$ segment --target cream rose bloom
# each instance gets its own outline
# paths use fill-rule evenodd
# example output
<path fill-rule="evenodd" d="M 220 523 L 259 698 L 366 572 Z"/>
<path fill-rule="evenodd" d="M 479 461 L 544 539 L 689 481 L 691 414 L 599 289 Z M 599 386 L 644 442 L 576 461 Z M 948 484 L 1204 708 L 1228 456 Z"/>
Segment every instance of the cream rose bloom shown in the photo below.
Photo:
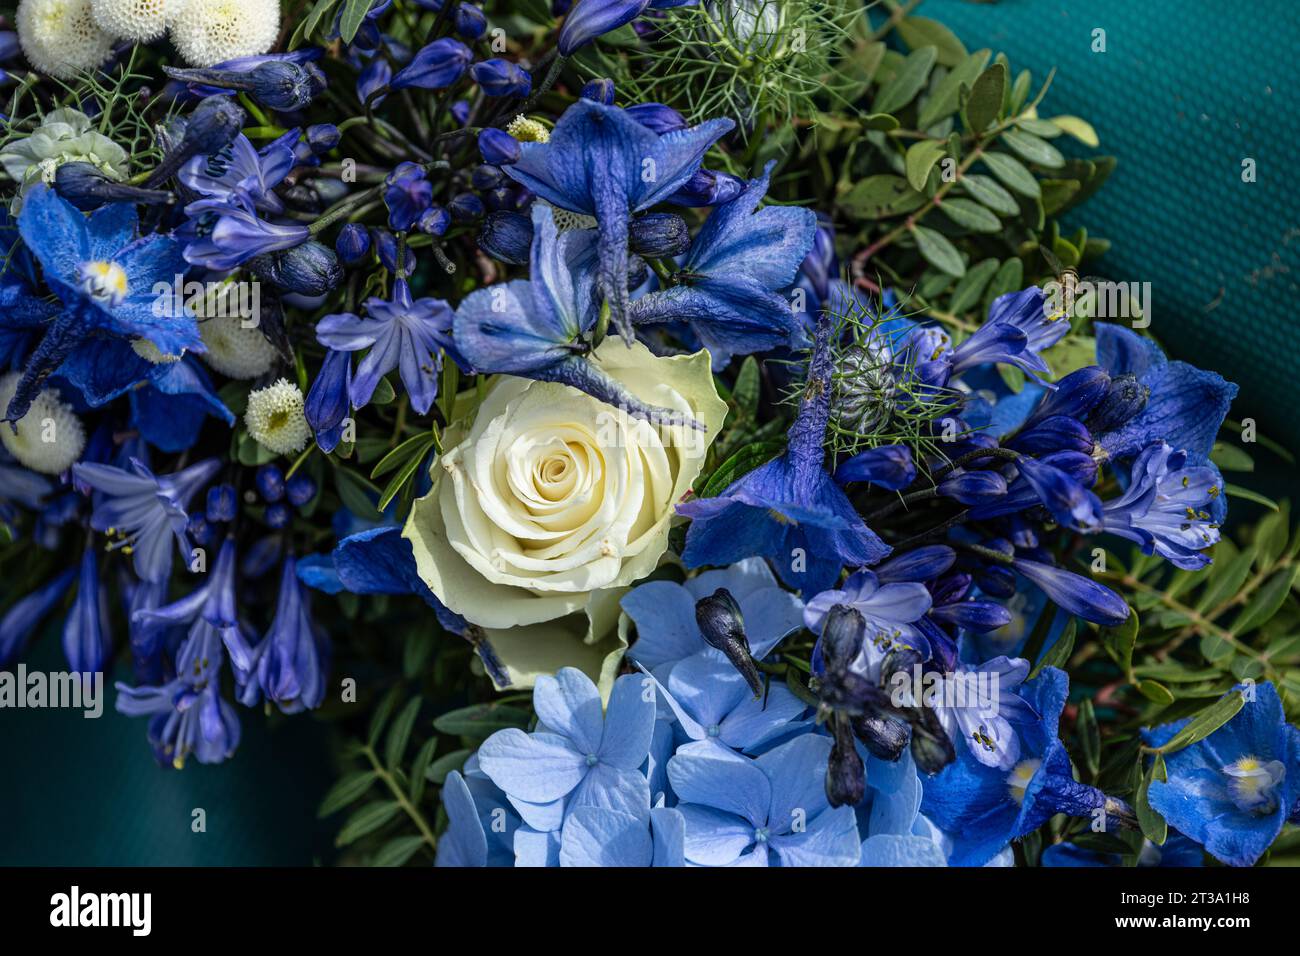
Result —
<path fill-rule="evenodd" d="M 483 629 L 517 686 L 531 686 L 536 677 L 564 666 L 577 666 L 604 687 L 612 681 L 627 642 L 617 636 L 618 600 L 627 587 L 652 572 L 665 553 L 674 509 L 699 475 L 707 449 L 725 418 L 726 406 L 714 388 L 708 353 L 658 358 L 638 342 L 630 348 L 611 337 L 597 349 L 592 358 L 610 376 L 647 404 L 682 411 L 707 426 L 703 433 L 683 426 L 652 426 L 569 386 L 509 376 L 493 378 L 477 410 L 453 423 L 443 435 L 443 453 L 432 469 L 433 489 L 415 503 L 403 533 L 411 541 L 420 577 L 446 606 Z"/>

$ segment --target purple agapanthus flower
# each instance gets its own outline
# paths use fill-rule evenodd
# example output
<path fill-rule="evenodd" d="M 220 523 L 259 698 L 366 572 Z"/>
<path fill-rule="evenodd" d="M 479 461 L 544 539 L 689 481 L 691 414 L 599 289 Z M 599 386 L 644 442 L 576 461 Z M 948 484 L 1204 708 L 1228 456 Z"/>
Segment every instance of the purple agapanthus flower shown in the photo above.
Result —
<path fill-rule="evenodd" d="M 157 581 L 167 578 L 171 571 L 173 542 L 187 562 L 190 556 L 186 508 L 193 495 L 210 481 L 221 468 L 219 459 L 206 459 L 171 475 L 157 476 L 139 460 L 131 458 L 129 470 L 102 464 L 80 462 L 73 466 L 74 477 L 99 493 L 91 517 L 91 527 L 113 537 L 110 547 L 129 549 L 137 575 L 145 580 Z"/>
<path fill-rule="evenodd" d="M 186 262 L 219 271 L 230 270 L 259 255 L 293 248 L 307 241 L 311 235 L 309 228 L 301 223 L 277 224 L 258 217 L 253 200 L 241 190 L 235 189 L 226 197 L 199 200 L 186 206 L 185 211 L 190 218 L 176 233 L 185 240 L 184 257 Z"/>
<path fill-rule="evenodd" d="M 457 356 L 451 335 L 454 313 L 445 301 L 428 297 L 412 299 L 406 280 L 395 279 L 392 301 L 372 297 L 365 302 L 366 319 L 350 313 L 333 314 L 324 317 L 316 325 L 317 340 L 324 346 L 343 352 L 370 350 L 357 366 L 350 388 L 350 400 L 355 407 L 363 407 L 369 402 L 381 377 L 397 368 L 416 412 L 425 415 L 437 397 L 438 379 L 445 351 Z"/>
<path fill-rule="evenodd" d="M 1054 313 L 1047 307 L 1043 290 L 1035 285 L 1024 290 L 1000 296 L 991 306 L 985 323 L 949 354 L 953 375 L 973 367 L 988 363 L 1000 363 L 1012 365 L 1029 373 L 1045 376 L 1051 372 L 1041 353 L 1061 340 L 1070 331 L 1070 323 L 1064 315 Z"/>
<path fill-rule="evenodd" d="M 283 212 L 284 204 L 273 190 L 295 166 L 294 150 L 281 139 L 272 141 L 260 151 L 256 150 L 246 136 L 240 134 L 217 155 L 192 157 L 179 172 L 178 178 L 186 187 L 204 197 L 227 200 L 238 190 L 248 197 L 259 211 L 273 215 Z M 296 141 L 299 132 L 295 129 L 289 132 Z"/>

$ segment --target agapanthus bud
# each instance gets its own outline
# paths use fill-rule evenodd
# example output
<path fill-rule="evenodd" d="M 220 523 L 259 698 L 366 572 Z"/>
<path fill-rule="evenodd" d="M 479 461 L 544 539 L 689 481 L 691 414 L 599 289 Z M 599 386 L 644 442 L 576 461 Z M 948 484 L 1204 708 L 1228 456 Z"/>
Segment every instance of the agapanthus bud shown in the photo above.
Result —
<path fill-rule="evenodd" d="M 499 188 L 505 180 L 505 175 L 499 167 L 484 163 L 476 166 L 471 175 L 471 183 L 475 189 L 484 192 Z"/>
<path fill-rule="evenodd" d="M 285 502 L 280 501 L 267 505 L 264 511 L 264 521 L 270 528 L 278 530 L 286 527 L 292 522 L 292 511 Z"/>
<path fill-rule="evenodd" d="M 196 513 L 189 516 L 186 525 L 186 530 L 193 543 L 201 547 L 208 547 L 215 543 L 217 536 L 217 528 L 202 515 Z"/>
<path fill-rule="evenodd" d="M 342 279 L 343 268 L 335 251 L 315 240 L 310 240 L 292 248 L 255 257 L 246 263 L 248 269 L 260 279 L 288 292 L 309 296 L 323 295 L 337 286 Z"/>
<path fill-rule="evenodd" d="M 991 471 L 972 471 L 954 475 L 944 480 L 938 486 L 939 494 L 956 500 L 964 504 L 977 504 L 992 498 L 1006 495 L 1007 485 L 1001 474 Z"/>
<path fill-rule="evenodd" d="M 164 72 L 178 81 L 245 92 L 261 105 L 274 110 L 292 111 L 304 108 L 327 86 L 324 75 L 316 65 L 310 62 L 300 63 L 285 59 L 266 59 L 251 69 L 224 69 L 214 68 L 182 69 L 163 66 Z"/>
<path fill-rule="evenodd" d="M 835 481 L 841 484 L 849 482 L 867 482 L 888 490 L 900 490 L 909 486 L 916 478 L 916 469 L 909 449 L 906 445 L 896 444 L 870 449 L 852 457 L 836 468 Z"/>
<path fill-rule="evenodd" d="M 1115 430 L 1128 422 L 1145 408 L 1149 398 L 1150 390 L 1131 374 L 1123 374 L 1113 378 L 1105 396 L 1087 421 L 1088 427 L 1094 432 L 1100 433 Z"/>
<path fill-rule="evenodd" d="M 153 188 L 172 176 L 191 158 L 198 155 L 214 155 L 231 143 L 241 130 L 246 118 L 246 112 L 228 95 L 216 94 L 202 99 L 186 120 L 181 138 L 174 149 L 169 151 L 144 184 L 146 188 Z"/>
<path fill-rule="evenodd" d="M 235 518 L 238 510 L 238 502 L 235 488 L 226 482 L 209 488 L 207 492 L 205 516 L 208 522 L 215 523 L 229 522 Z"/>
<path fill-rule="evenodd" d="M 328 349 L 320 371 L 312 383 L 305 402 L 304 412 L 308 423 L 315 435 L 318 446 L 327 453 L 332 452 L 342 438 L 343 422 L 351 408 L 349 392 L 351 373 L 351 353 L 340 350 Z"/>
<path fill-rule="evenodd" d="M 527 263 L 533 238 L 533 225 L 530 218 L 519 213 L 508 211 L 498 211 L 489 214 L 485 219 L 478 237 L 478 244 L 487 254 L 498 260 L 512 264 Z"/>
<path fill-rule="evenodd" d="M 306 505 L 315 497 L 317 489 L 316 482 L 306 474 L 296 474 L 286 482 L 286 497 L 290 504 L 297 508 L 301 508 Z"/>
<path fill-rule="evenodd" d="M 1131 611 L 1123 599 L 1112 590 L 1084 576 L 1057 567 L 1017 557 L 1011 564 L 1014 569 L 1040 588 L 1050 600 L 1068 612 L 1100 625 L 1114 627 L 1124 622 Z"/>
<path fill-rule="evenodd" d="M 922 582 L 931 580 L 943 574 L 951 568 L 956 559 L 955 551 L 946 545 L 930 545 L 893 556 L 873 569 L 880 583 L 907 582 Z"/>
<path fill-rule="evenodd" d="M 496 166 L 510 165 L 517 162 L 522 154 L 519 141 L 506 131 L 495 128 L 488 128 L 479 133 L 478 146 L 484 162 Z"/>
<path fill-rule="evenodd" d="M 683 254 L 690 245 L 690 236 L 687 224 L 682 217 L 672 213 L 649 213 L 634 219 L 629 226 L 629 245 L 632 251 L 640 255 L 655 258 L 667 258 Z"/>
<path fill-rule="evenodd" d="M 397 274 L 398 270 L 398 244 L 395 235 L 390 231 L 386 229 L 375 228 L 372 233 L 372 240 L 381 263 L 390 273 Z M 405 278 L 413 274 L 415 270 L 417 257 L 414 249 L 406 247 L 403 254 L 401 274 Z"/>
<path fill-rule="evenodd" d="M 683 115 L 676 110 L 663 104 L 647 103 L 635 104 L 626 108 L 625 113 L 643 126 L 661 135 L 679 130 L 686 129 L 689 125 Z"/>
<path fill-rule="evenodd" d="M 365 227 L 357 223 L 348 223 L 343 226 L 338 235 L 335 242 L 335 249 L 340 259 L 347 265 L 351 265 L 359 261 L 369 253 L 371 245 L 369 234 Z"/>
<path fill-rule="evenodd" d="M 828 612 L 824 622 L 821 638 L 822 657 L 827 673 L 847 670 L 862 649 L 866 623 L 861 613 L 849 605 L 835 605 Z"/>
<path fill-rule="evenodd" d="M 153 205 L 169 204 L 175 201 L 174 194 L 165 190 L 146 189 L 122 183 L 110 178 L 94 164 L 80 161 L 62 163 L 56 170 L 54 186 L 56 192 L 73 205 L 84 212 L 92 211 L 113 202 Z"/>
<path fill-rule="evenodd" d="M 417 163 L 402 162 L 385 178 L 384 201 L 389 211 L 389 226 L 396 231 L 407 231 L 418 221 L 419 217 L 432 201 L 433 187 L 423 167 Z"/>
<path fill-rule="evenodd" d="M 999 565 L 993 565 L 978 569 L 974 575 L 975 582 L 983 592 L 991 597 L 1002 599 L 1007 599 L 1016 593 L 1016 583 L 1014 574 L 1006 567 Z"/>
<path fill-rule="evenodd" d="M 607 78 L 597 78 L 589 81 L 583 86 L 580 92 L 581 98 L 591 100 L 609 106 L 614 104 L 616 94 L 614 81 Z"/>
<path fill-rule="evenodd" d="M 872 755 L 880 759 L 892 762 L 898 759 L 908 744 L 910 735 L 907 724 L 878 712 L 867 712 L 849 717 L 854 735 Z"/>
<path fill-rule="evenodd" d="M 392 78 L 392 68 L 385 57 L 374 57 L 359 73 L 356 84 L 356 93 L 358 98 L 363 104 L 370 103 L 374 108 L 381 104 L 385 98 L 382 91 L 388 88 Z"/>
<path fill-rule="evenodd" d="M 855 806 L 862 801 L 865 795 L 865 766 L 856 748 L 848 717 L 842 714 L 836 716 L 834 728 L 834 743 L 829 757 L 825 781 L 825 790 L 828 801 L 832 807 Z"/>
<path fill-rule="evenodd" d="M 446 206 L 453 219 L 458 222 L 472 222 L 482 217 L 485 211 L 484 205 L 481 199 L 473 193 L 459 193 Z"/>
<path fill-rule="evenodd" d="M 476 40 L 483 35 L 487 27 L 487 21 L 485 15 L 479 7 L 466 3 L 459 3 L 455 12 L 455 31 L 467 40 Z"/>
<path fill-rule="evenodd" d="M 497 58 L 475 63 L 470 69 L 471 75 L 486 95 L 493 97 L 509 96 L 522 97 L 527 96 L 531 90 L 531 76 L 516 64 L 507 60 Z"/>
<path fill-rule="evenodd" d="M 443 37 L 427 45 L 417 52 L 410 62 L 393 76 L 388 85 L 391 90 L 398 90 L 407 88 L 440 89 L 450 86 L 458 80 L 472 61 L 474 55 L 465 44 L 451 37 Z"/>
<path fill-rule="evenodd" d="M 735 198 L 745 189 L 745 181 L 728 173 L 701 168 L 680 188 L 668 198 L 669 202 L 686 207 L 698 207 L 722 204 Z"/>
<path fill-rule="evenodd" d="M 335 148 L 341 140 L 341 133 L 336 125 L 327 123 L 309 125 L 304 132 L 305 142 L 313 154 L 320 156 Z"/>
<path fill-rule="evenodd" d="M 599 37 L 615 30 L 639 16 L 649 4 L 649 0 L 577 0 L 565 19 L 559 34 L 558 45 L 561 54 L 567 57 L 586 44 Z"/>
<path fill-rule="evenodd" d="M 712 594 L 696 602 L 695 611 L 696 622 L 705 641 L 711 646 L 721 651 L 745 679 L 756 698 L 762 694 L 763 683 L 756 664 L 751 655 L 740 607 L 730 592 L 725 588 L 719 588 Z"/>
<path fill-rule="evenodd" d="M 1018 462 L 1020 473 L 1031 486 L 1057 522 L 1064 527 L 1084 533 L 1094 533 L 1101 530 L 1102 523 L 1101 504 L 1096 495 L 1064 471 L 1042 460 L 1025 457 Z"/>
<path fill-rule="evenodd" d="M 440 205 L 434 203 L 422 215 L 416 226 L 420 231 L 433 236 L 443 236 L 451 224 L 451 217 L 447 209 Z"/>
<path fill-rule="evenodd" d="M 1007 443 L 1007 447 L 1026 454 L 1039 456 L 1059 451 L 1091 452 L 1094 442 L 1089 430 L 1077 419 L 1063 415 L 1055 415 L 1041 420 L 1032 427 L 1022 431 Z"/>
<path fill-rule="evenodd" d="M 1105 370 L 1097 366 L 1086 366 L 1070 373 L 1058 381 L 1055 389 L 1047 392 L 1022 427 L 1031 428 L 1040 421 L 1056 415 L 1063 415 L 1082 420 L 1105 398 L 1111 387 L 1111 377 Z"/>

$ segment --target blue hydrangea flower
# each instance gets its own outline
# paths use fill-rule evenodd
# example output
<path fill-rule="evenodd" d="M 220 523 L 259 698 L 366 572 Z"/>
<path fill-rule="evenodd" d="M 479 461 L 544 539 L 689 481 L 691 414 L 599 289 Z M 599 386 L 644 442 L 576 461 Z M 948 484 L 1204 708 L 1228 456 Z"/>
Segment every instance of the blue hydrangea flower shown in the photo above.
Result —
<path fill-rule="evenodd" d="M 821 318 L 817 338 L 797 417 L 789 432 L 787 452 L 741 477 L 716 497 L 693 500 L 678 506 L 678 511 L 692 519 L 682 558 L 688 567 L 728 564 L 754 555 L 769 557 L 784 582 L 810 595 L 833 587 L 844 566 L 858 567 L 876 564 L 891 551 L 867 525 L 824 467 L 824 437 L 829 415 L 833 371 L 829 319 Z"/>
<path fill-rule="evenodd" d="M 194 494 L 208 483 L 222 466 L 219 459 L 206 459 L 171 475 L 157 476 L 138 459 L 130 459 L 130 470 L 89 462 L 79 462 L 73 466 L 73 475 L 79 481 L 98 492 L 91 518 L 91 527 L 116 539 L 109 546 L 123 549 L 132 555 L 135 572 L 145 581 L 165 580 L 171 571 L 173 542 L 187 563 L 190 556 L 190 543 L 187 534 L 188 515 L 185 510 Z"/>
<path fill-rule="evenodd" d="M 451 337 L 453 313 L 445 301 L 429 297 L 412 299 L 406 280 L 398 278 L 394 281 L 393 298 L 389 302 L 373 297 L 365 302 L 367 318 L 363 319 L 351 313 L 332 314 L 324 317 L 316 325 L 317 340 L 324 346 L 343 352 L 370 350 L 357 366 L 350 385 L 350 400 L 355 407 L 363 407 L 369 402 L 381 377 L 396 368 L 410 397 L 412 408 L 421 415 L 426 414 L 437 398 L 438 380 L 444 349 L 455 353 Z"/>
<path fill-rule="evenodd" d="M 866 778 L 869 803 L 865 829 L 867 836 L 862 842 L 860 867 L 944 867 L 947 862 L 938 831 L 920 814 L 923 786 L 910 751 L 904 750 L 896 761 L 886 761 L 869 754 L 866 759 Z"/>
<path fill-rule="evenodd" d="M 760 177 L 750 181 L 738 197 L 713 209 L 682 260 L 678 274 L 683 283 L 644 295 L 633 303 L 629 315 L 634 325 L 689 321 L 692 333 L 710 351 L 715 371 L 725 367 L 733 355 L 764 351 L 789 343 L 797 331 L 790 303 L 777 291 L 788 286 L 813 242 L 817 218 L 811 210 L 787 206 L 756 208 L 768 190 L 771 162 Z"/>
<path fill-rule="evenodd" d="M 692 128 L 659 135 L 618 109 L 580 98 L 563 113 L 547 143 L 523 143 L 520 161 L 504 169 L 506 173 L 545 201 L 568 210 L 596 218 L 599 232 L 596 286 L 609 307 L 612 322 L 629 344 L 634 336 L 628 318 L 629 294 L 627 289 L 628 223 L 630 215 L 664 201 L 694 174 L 708 148 L 734 125 L 729 119 L 714 119 Z"/>
<path fill-rule="evenodd" d="M 188 269 L 176 241 L 159 233 L 137 238 L 136 208 L 129 204 L 108 205 L 86 216 L 43 184 L 34 188 L 25 199 L 18 223 L 23 242 L 40 263 L 45 282 L 61 300 L 63 309 L 47 324 L 40 343 L 27 362 L 3 419 L 16 421 L 26 413 L 44 381 L 74 349 L 92 337 L 144 338 L 166 355 L 179 355 L 186 350 L 205 350 L 195 321 L 173 297 L 157 295 L 155 285 L 170 287 Z"/>
<path fill-rule="evenodd" d="M 1157 442 L 1141 452 L 1132 467 L 1129 486 L 1123 495 L 1103 504 L 1103 530 L 1137 542 L 1147 554 L 1158 553 L 1177 567 L 1194 571 L 1209 564 L 1211 559 L 1202 552 L 1220 540 L 1219 524 L 1208 510 L 1222 493 L 1221 477 L 1216 469 L 1208 465 L 1189 466 L 1186 454 L 1175 450 L 1165 442 Z"/>
<path fill-rule="evenodd" d="M 493 734 L 478 751 L 481 770 L 506 793 L 511 803 L 530 827 L 541 832 L 558 830 L 570 812 L 579 807 L 592 806 L 621 811 L 646 819 L 650 808 L 649 786 L 640 768 L 646 762 L 655 718 L 655 693 L 646 678 L 631 674 L 618 679 L 611 691 L 607 713 L 602 718 L 601 699 L 595 684 L 580 670 L 565 667 L 553 677 L 539 677 L 534 689 L 534 704 L 541 726 L 532 735 L 511 727 Z"/>
<path fill-rule="evenodd" d="M 513 839 L 520 822 L 503 793 L 484 774 L 474 774 L 467 766 L 465 775 L 456 770 L 447 775 L 441 793 L 441 802 L 448 815 L 449 825 L 438 841 L 435 865 L 439 867 L 462 867 L 513 866 L 515 862 Z M 494 814 L 499 815 L 500 825 L 494 825 Z"/>
<path fill-rule="evenodd" d="M 832 742 L 821 735 L 803 734 L 752 760 L 709 740 L 682 746 L 666 768 L 685 824 L 684 855 L 691 864 L 707 866 L 856 866 L 860 858 L 860 839 L 853 807 L 830 808 L 823 785 Z"/>
<path fill-rule="evenodd" d="M 1278 695 L 1271 682 L 1235 689 L 1248 695 L 1245 705 L 1232 719 L 1206 738 L 1165 756 L 1167 781 L 1153 780 L 1148 791 L 1149 804 L 1175 829 L 1205 847 L 1214 857 L 1232 866 L 1252 866 L 1278 836 L 1289 816 L 1294 823 L 1300 812 L 1300 730 L 1288 724 Z M 1187 724 L 1190 718 L 1142 732 L 1147 746 L 1162 746 Z"/>

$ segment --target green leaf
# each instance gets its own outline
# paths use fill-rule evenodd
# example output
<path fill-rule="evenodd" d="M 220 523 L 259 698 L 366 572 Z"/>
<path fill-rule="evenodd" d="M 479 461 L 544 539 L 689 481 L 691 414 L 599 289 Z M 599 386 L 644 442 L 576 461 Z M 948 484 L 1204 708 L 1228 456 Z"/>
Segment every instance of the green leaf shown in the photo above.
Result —
<path fill-rule="evenodd" d="M 1244 707 L 1245 699 L 1241 692 L 1233 690 L 1203 710 L 1193 718 L 1165 744 L 1156 749 L 1155 753 L 1162 754 L 1173 753 L 1208 737 L 1234 717 Z"/>
<path fill-rule="evenodd" d="M 935 46 L 937 63 L 951 67 L 960 64 L 967 54 L 964 46 L 955 34 L 946 26 L 932 19 L 916 16 L 911 16 L 903 19 L 896 27 L 897 33 L 909 49 L 915 50 L 928 46 Z"/>
<path fill-rule="evenodd" d="M 374 856 L 370 861 L 370 865 L 376 867 L 399 867 L 406 863 L 425 841 L 422 835 L 409 835 L 396 838 L 385 844 Z"/>
<path fill-rule="evenodd" d="M 1030 171 L 1016 159 L 1006 154 L 994 152 L 986 152 L 980 157 L 996 178 L 1011 191 L 1030 198 L 1041 198 L 1041 192 L 1038 182 Z"/>
<path fill-rule="evenodd" d="M 1019 290 L 1023 284 L 1023 263 L 1017 258 L 1012 258 L 1003 262 L 986 291 L 984 298 L 987 311 L 987 305 L 1000 296 L 1009 292 Z"/>
<path fill-rule="evenodd" d="M 396 769 L 405 751 L 422 703 L 421 699 L 418 695 L 409 701 L 393 722 L 386 740 L 384 764 L 390 770 Z"/>
<path fill-rule="evenodd" d="M 1076 116 L 1068 115 L 1064 115 L 1051 118 L 1047 121 L 1080 142 L 1095 149 L 1099 146 L 1099 139 L 1095 130 L 1088 122 Z"/>
<path fill-rule="evenodd" d="M 1269 508 L 1274 511 L 1280 510 L 1278 504 L 1270 498 L 1251 489 L 1225 482 L 1223 489 L 1224 493 L 1230 496 L 1251 501 Z"/>
<path fill-rule="evenodd" d="M 366 793 L 379 776 L 372 770 L 363 770 L 346 775 L 334 784 L 322 800 L 318 810 L 318 817 L 324 818 L 353 803 Z"/>
<path fill-rule="evenodd" d="M 401 468 L 381 494 L 376 508 L 381 512 L 385 510 L 391 502 L 402 490 L 405 486 L 415 475 L 423 460 L 423 455 L 413 455 Z"/>
<path fill-rule="evenodd" d="M 1132 656 L 1139 628 L 1139 619 L 1137 611 L 1130 607 L 1129 617 L 1123 622 L 1115 627 L 1100 627 L 1099 638 L 1104 649 L 1121 668 L 1126 675 L 1132 671 Z"/>
<path fill-rule="evenodd" d="M 937 58 L 937 49 L 933 46 L 927 46 L 915 50 L 905 59 L 893 78 L 884 84 L 877 93 L 871 109 L 876 113 L 894 113 L 912 101 L 922 88 Z"/>
<path fill-rule="evenodd" d="M 969 87 L 984 68 L 990 56 L 990 50 L 984 49 L 971 54 L 947 73 L 930 94 L 921 109 L 917 121 L 918 129 L 925 130 L 959 110 L 962 87 Z"/>
<path fill-rule="evenodd" d="M 1056 641 L 1043 655 L 1030 674 L 1030 679 L 1037 676 L 1045 667 L 1055 667 L 1063 670 L 1073 651 L 1077 628 L 1075 619 L 1071 618 Z"/>
<path fill-rule="evenodd" d="M 1165 686 L 1154 680 L 1144 679 L 1137 684 L 1137 689 L 1144 697 L 1161 706 L 1167 706 L 1175 701 L 1174 695 Z"/>
<path fill-rule="evenodd" d="M 958 198 L 950 198 L 940 202 L 939 209 L 956 224 L 974 232 L 987 233 L 997 233 L 1002 231 L 1002 225 L 997 216 L 984 207 L 971 200 Z"/>
<path fill-rule="evenodd" d="M 391 403 L 395 399 L 396 395 L 395 391 L 392 385 L 386 377 L 381 377 L 378 381 L 371 400 L 371 404 L 378 405 L 386 405 Z"/>
<path fill-rule="evenodd" d="M 435 438 L 431 432 L 423 432 L 405 440 L 390 451 L 375 465 L 370 474 L 371 479 L 376 479 L 404 464 L 409 457 L 421 458 L 435 442 Z"/>
<path fill-rule="evenodd" d="M 1148 796 L 1151 783 L 1158 780 L 1163 783 L 1167 780 L 1167 774 L 1162 755 L 1157 754 L 1144 776 L 1135 801 L 1135 810 L 1143 835 L 1157 845 L 1163 845 L 1167 837 L 1168 827 L 1166 821 L 1150 805 Z"/>
<path fill-rule="evenodd" d="M 445 781 L 450 772 L 461 769 L 473 751 L 469 749 L 458 749 L 438 758 L 430 764 L 425 772 L 425 776 L 427 780 L 441 786 Z"/>
<path fill-rule="evenodd" d="M 982 133 L 1000 116 L 1004 101 L 1007 79 L 1007 70 L 1004 64 L 995 62 L 980 74 L 973 84 L 964 109 L 966 126 L 973 133 Z"/>
<path fill-rule="evenodd" d="M 400 809 L 400 804 L 397 800 L 375 801 L 358 809 L 346 822 L 336 837 L 335 844 L 340 847 L 350 844 L 359 838 L 377 830 L 393 819 Z"/>
<path fill-rule="evenodd" d="M 335 487 L 345 507 L 359 518 L 376 520 L 380 515 L 370 494 L 378 492 L 370 482 L 346 468 L 341 467 L 334 470 Z"/>
<path fill-rule="evenodd" d="M 409 776 L 410 782 L 410 798 L 413 805 L 418 806 L 423 798 L 426 786 L 429 781 L 428 775 L 438 743 L 438 738 L 435 736 L 426 741 L 421 747 L 412 763 Z"/>
<path fill-rule="evenodd" d="M 524 728 L 532 717 L 529 711 L 508 705 L 491 703 L 474 705 L 449 712 L 435 719 L 434 726 L 439 732 L 454 736 L 485 739 L 497 730 L 509 728 Z"/>
<path fill-rule="evenodd" d="M 745 417 L 752 420 L 757 417 L 760 394 L 760 371 L 758 363 L 753 355 L 746 357 L 738 373 L 732 395 L 732 399 L 737 409 Z"/>
<path fill-rule="evenodd" d="M 1217 554 L 1215 563 L 1211 567 L 1211 577 L 1195 607 L 1198 613 L 1206 613 L 1218 607 L 1220 603 L 1239 592 L 1249 574 L 1255 554 L 1254 549 L 1247 549 L 1223 563 L 1219 563 Z"/>
<path fill-rule="evenodd" d="M 1023 130 L 1009 129 L 1002 135 L 1002 142 L 1028 162 L 1055 169 L 1064 165 L 1065 161 L 1060 151 L 1043 139 Z"/>
<path fill-rule="evenodd" d="M 1016 199 L 991 177 L 979 174 L 967 174 L 961 178 L 960 184 L 971 197 L 1000 215 L 1005 216 L 1019 215 L 1020 207 Z"/>
<path fill-rule="evenodd" d="M 907 150 L 905 162 L 907 181 L 917 192 L 924 192 L 929 175 L 935 164 L 945 153 L 945 144 L 937 140 L 922 140 L 915 143 Z"/>
<path fill-rule="evenodd" d="M 312 39 L 315 35 L 318 28 L 327 16 L 331 15 L 338 4 L 340 0 L 319 0 L 308 15 L 302 20 L 292 36 L 287 48 L 291 51 L 297 48 L 302 41 Z"/>
<path fill-rule="evenodd" d="M 782 450 L 783 443 L 779 441 L 766 441 L 747 445 L 736 452 L 718 466 L 703 485 L 697 497 L 707 498 L 716 496 L 741 477 L 772 458 Z"/>
<path fill-rule="evenodd" d="M 956 285 L 949 301 L 949 311 L 958 316 L 963 315 L 975 306 L 988 283 L 998 270 L 1000 264 L 996 258 L 988 258 L 967 269 L 966 273 Z"/>
<path fill-rule="evenodd" d="M 346 0 L 341 19 L 339 29 L 340 38 L 345 45 L 351 43 L 370 9 L 373 4 L 373 0 Z"/>
<path fill-rule="evenodd" d="M 367 734 L 367 745 L 373 748 L 377 743 L 390 715 L 395 707 L 401 691 L 399 687 L 394 687 L 384 696 L 376 707 L 372 715 Z"/>
<path fill-rule="evenodd" d="M 1244 636 L 1269 621 L 1278 611 L 1285 600 L 1300 570 L 1300 565 L 1292 565 L 1277 572 L 1262 586 L 1234 621 L 1231 630 L 1238 637 Z"/>
<path fill-rule="evenodd" d="M 1077 730 L 1085 764 L 1091 777 L 1096 777 L 1100 767 L 1100 733 L 1092 701 L 1084 698 L 1078 706 Z"/>
<path fill-rule="evenodd" d="M 925 196 L 912 188 L 903 177 L 887 174 L 877 174 L 860 181 L 837 200 L 837 204 L 858 219 L 873 220 L 890 213 L 902 213 L 917 208 L 925 202 Z"/>
<path fill-rule="evenodd" d="M 918 251 L 933 266 L 946 274 L 956 277 L 962 276 L 965 271 L 965 266 L 960 254 L 950 241 L 940 233 L 932 229 L 918 225 L 913 227 L 912 232 L 916 240 Z"/>

